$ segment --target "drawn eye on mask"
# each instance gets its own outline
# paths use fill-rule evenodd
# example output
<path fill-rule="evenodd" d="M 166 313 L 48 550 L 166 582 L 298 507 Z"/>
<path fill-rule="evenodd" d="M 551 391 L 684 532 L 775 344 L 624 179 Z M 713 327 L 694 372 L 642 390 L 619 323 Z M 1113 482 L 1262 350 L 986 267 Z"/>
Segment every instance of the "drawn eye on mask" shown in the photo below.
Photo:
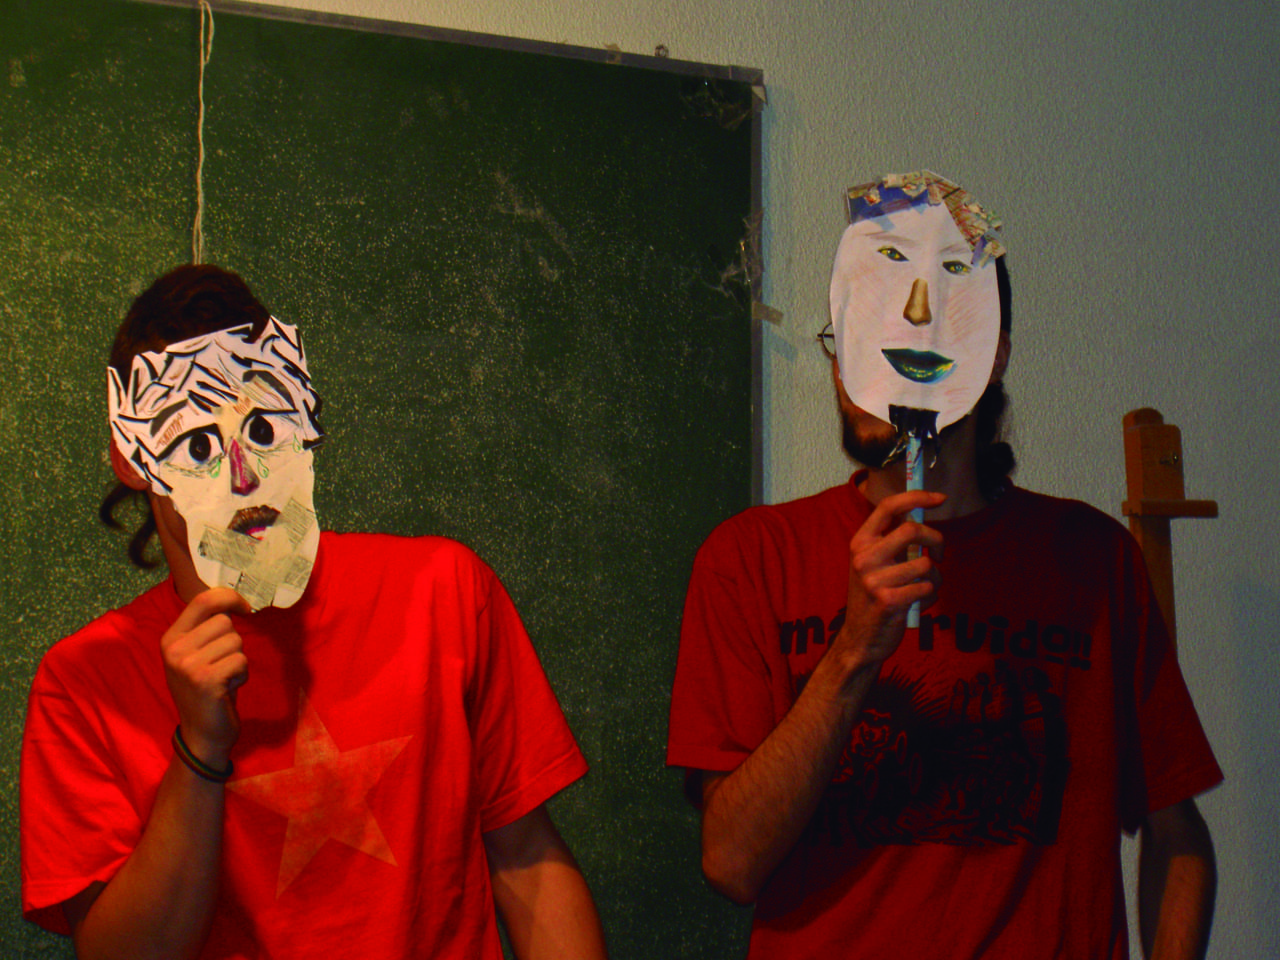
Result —
<path fill-rule="evenodd" d="M 205 472 L 214 477 L 219 474 L 223 455 L 221 439 L 216 430 L 207 427 L 196 429 L 182 435 L 157 458 L 162 466 L 191 473 Z"/>

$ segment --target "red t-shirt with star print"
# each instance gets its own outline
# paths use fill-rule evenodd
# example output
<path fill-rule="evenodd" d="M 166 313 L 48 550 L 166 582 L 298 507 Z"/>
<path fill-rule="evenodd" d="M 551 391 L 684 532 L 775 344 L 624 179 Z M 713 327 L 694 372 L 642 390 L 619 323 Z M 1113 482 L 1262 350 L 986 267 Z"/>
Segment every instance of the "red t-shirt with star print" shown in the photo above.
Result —
<path fill-rule="evenodd" d="M 583 775 L 587 768 L 511 601 L 494 573 L 467 548 L 447 539 L 325 533 L 309 589 L 296 606 L 234 618 L 250 664 L 250 680 L 237 694 L 242 730 L 233 753 L 236 774 L 227 785 L 222 888 L 204 958 L 501 957 L 482 833 L 513 822 Z M 52 647 L 33 682 L 24 738 L 21 775 L 22 888 L 24 916 L 55 932 L 68 933 L 60 904 L 96 881 L 109 881 L 130 855 L 144 830 L 158 785 L 173 756 L 170 739 L 178 719 L 164 679 L 158 640 L 185 606 L 168 580 Z"/>

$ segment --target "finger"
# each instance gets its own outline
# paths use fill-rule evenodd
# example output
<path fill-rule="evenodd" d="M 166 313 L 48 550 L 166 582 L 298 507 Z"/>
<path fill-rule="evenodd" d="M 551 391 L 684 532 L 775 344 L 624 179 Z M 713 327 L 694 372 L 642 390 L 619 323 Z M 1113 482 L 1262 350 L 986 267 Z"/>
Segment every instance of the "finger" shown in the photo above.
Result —
<path fill-rule="evenodd" d="M 947 499 L 947 495 L 938 491 L 921 491 L 901 491 L 880 501 L 864 523 L 859 533 L 865 531 L 874 535 L 881 535 L 895 525 L 899 519 L 915 509 L 931 509 L 937 507 Z"/>
<path fill-rule="evenodd" d="M 243 641 L 239 634 L 230 629 L 222 633 L 205 637 L 199 634 L 217 622 L 207 622 L 191 634 L 183 635 L 162 648 L 163 656 L 168 669 L 188 678 L 189 682 L 202 684 L 208 681 L 210 668 L 229 657 L 243 658 Z M 226 624 L 231 622 L 224 617 L 220 617 Z"/>
<path fill-rule="evenodd" d="M 895 587 L 925 578 L 940 580 L 939 570 L 928 556 L 924 555 L 879 568 L 868 575 L 866 581 L 869 588 Z"/>
<path fill-rule="evenodd" d="M 903 586 L 918 582 L 928 582 L 935 587 L 941 583 L 941 574 L 936 565 L 925 555 L 874 570 L 864 578 L 864 586 L 868 593 L 881 595 Z"/>
<path fill-rule="evenodd" d="M 249 677 L 248 660 L 244 659 L 243 664 L 239 666 L 236 672 L 232 674 L 228 681 L 228 692 L 234 702 L 236 692 L 248 681 Z"/>
<path fill-rule="evenodd" d="M 202 645 L 218 637 L 235 632 L 235 628 L 230 616 L 224 613 L 217 613 L 179 634 L 192 639 L 196 645 Z"/>
<path fill-rule="evenodd" d="M 905 552 L 906 548 L 913 545 L 918 545 L 924 550 L 934 550 L 941 549 L 943 545 L 943 537 L 940 531 L 925 524 L 914 521 L 904 521 L 883 537 L 882 542 L 888 541 L 886 545 L 892 545 L 898 548 L 897 555 Z"/>
<path fill-rule="evenodd" d="M 936 584 L 927 579 L 922 579 L 885 591 L 886 606 L 899 614 L 905 614 L 912 604 L 919 603 L 922 608 L 930 606 L 936 599 Z"/>
<path fill-rule="evenodd" d="M 922 543 L 928 546 L 940 541 L 940 535 L 932 528 L 912 518 L 910 509 L 901 513 L 891 513 L 887 511 L 878 518 L 873 514 L 855 534 L 850 543 L 852 549 L 874 545 L 884 538 L 893 536 L 897 532 L 906 528 L 907 533 L 897 533 L 900 538 L 906 536 L 907 540 L 895 541 L 905 544 L 916 534 L 924 531 Z"/>
<path fill-rule="evenodd" d="M 234 658 L 227 658 L 217 663 L 201 667 L 198 672 L 189 677 L 189 692 L 197 698 L 193 703 L 206 704 L 218 700 L 243 684 L 247 678 L 247 664 Z"/>
<path fill-rule="evenodd" d="M 908 547 L 915 545 L 931 551 L 940 551 L 943 544 L 942 534 L 934 528 L 908 520 L 878 538 L 867 540 L 855 540 L 851 545 L 857 568 L 863 571 L 894 564 L 907 554 Z"/>
<path fill-rule="evenodd" d="M 216 587 L 201 593 L 192 599 L 175 620 L 169 632 L 188 633 L 202 623 L 219 614 L 228 613 L 248 614 L 250 610 L 248 602 L 233 589 L 225 587 Z"/>
<path fill-rule="evenodd" d="M 212 639 L 200 647 L 192 649 L 189 653 L 190 658 L 199 662 L 209 664 L 214 664 L 228 657 L 242 655 L 243 643 L 241 637 L 236 633 L 232 632 Z"/>
<path fill-rule="evenodd" d="M 215 682 L 225 687 L 228 693 L 233 692 L 245 683 L 248 678 L 248 660 L 242 653 L 236 652 L 220 659 L 209 665 L 209 678 Z"/>
<path fill-rule="evenodd" d="M 883 609 L 897 609 L 902 602 L 900 591 L 909 586 L 913 594 L 917 585 L 923 584 L 927 595 L 935 594 L 940 583 L 939 571 L 925 557 L 876 571 L 866 582 L 864 588 L 868 596 Z M 914 601 L 921 598 L 913 595 L 910 600 Z"/>
<path fill-rule="evenodd" d="M 162 638 L 162 649 L 166 657 L 172 660 L 180 660 L 222 638 L 233 638 L 239 644 L 240 639 L 230 618 L 224 614 L 217 614 L 184 633 L 175 632 L 176 626 Z"/>

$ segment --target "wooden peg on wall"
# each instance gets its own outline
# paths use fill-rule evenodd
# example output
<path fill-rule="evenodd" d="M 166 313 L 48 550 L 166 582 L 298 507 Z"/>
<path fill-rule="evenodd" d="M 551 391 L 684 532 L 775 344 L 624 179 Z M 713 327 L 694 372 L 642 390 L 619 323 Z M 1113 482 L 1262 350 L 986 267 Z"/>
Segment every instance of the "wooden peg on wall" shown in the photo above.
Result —
<path fill-rule="evenodd" d="M 1185 500 L 1180 429 L 1176 425 L 1164 423 L 1162 415 L 1151 407 L 1130 411 L 1123 419 L 1128 500 L 1123 501 L 1122 513 L 1129 518 L 1130 530 L 1143 550 L 1155 593 L 1172 638 L 1176 641 L 1176 630 L 1170 520 L 1177 517 L 1212 518 L 1219 514 L 1215 500 Z"/>

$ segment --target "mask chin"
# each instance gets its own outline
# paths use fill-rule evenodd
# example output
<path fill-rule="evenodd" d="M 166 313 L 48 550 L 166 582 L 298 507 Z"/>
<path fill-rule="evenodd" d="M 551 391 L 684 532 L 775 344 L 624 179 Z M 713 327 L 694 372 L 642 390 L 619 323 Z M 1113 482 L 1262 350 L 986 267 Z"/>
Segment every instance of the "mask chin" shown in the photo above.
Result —
<path fill-rule="evenodd" d="M 240 593 L 255 611 L 268 606 L 287 607 L 297 602 L 304 592 L 317 556 L 319 531 L 312 499 L 312 476 L 309 450 L 290 466 L 300 474 L 292 484 L 275 492 L 265 503 L 239 509 L 224 497 L 210 504 L 207 490 L 181 491 L 193 494 L 192 502 L 185 504 L 175 495 L 175 507 L 186 522 L 189 551 L 197 574 L 205 585 L 230 587 Z M 238 529 L 247 525 L 254 535 Z"/>

